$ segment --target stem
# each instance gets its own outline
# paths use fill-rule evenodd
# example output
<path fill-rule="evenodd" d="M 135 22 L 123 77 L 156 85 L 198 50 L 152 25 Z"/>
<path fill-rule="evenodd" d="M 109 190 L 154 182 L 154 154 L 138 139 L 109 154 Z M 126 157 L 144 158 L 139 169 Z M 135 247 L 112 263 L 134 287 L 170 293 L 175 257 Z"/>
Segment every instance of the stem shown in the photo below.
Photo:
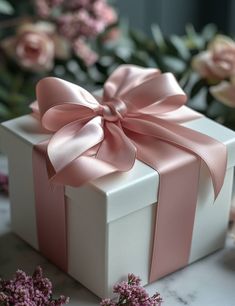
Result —
<path fill-rule="evenodd" d="M 125 297 L 120 297 L 118 302 L 117 305 L 118 306 L 123 305 L 124 301 L 125 302 L 127 303 L 127 302 Z"/>

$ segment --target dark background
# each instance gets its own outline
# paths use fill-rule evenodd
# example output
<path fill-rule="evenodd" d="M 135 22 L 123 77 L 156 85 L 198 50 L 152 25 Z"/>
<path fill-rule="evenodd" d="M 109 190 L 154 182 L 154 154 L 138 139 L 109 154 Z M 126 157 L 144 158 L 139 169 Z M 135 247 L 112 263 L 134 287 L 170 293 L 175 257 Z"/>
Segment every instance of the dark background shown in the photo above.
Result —
<path fill-rule="evenodd" d="M 120 13 L 120 17 L 128 18 L 131 26 L 140 29 L 146 33 L 150 33 L 150 25 L 153 23 L 157 23 L 161 28 L 164 34 L 168 35 L 173 33 L 180 35 L 184 33 L 185 25 L 189 23 L 192 23 L 198 31 L 207 23 L 215 23 L 219 30 L 227 34 L 235 35 L 235 0 L 117 0 L 116 3 Z"/>

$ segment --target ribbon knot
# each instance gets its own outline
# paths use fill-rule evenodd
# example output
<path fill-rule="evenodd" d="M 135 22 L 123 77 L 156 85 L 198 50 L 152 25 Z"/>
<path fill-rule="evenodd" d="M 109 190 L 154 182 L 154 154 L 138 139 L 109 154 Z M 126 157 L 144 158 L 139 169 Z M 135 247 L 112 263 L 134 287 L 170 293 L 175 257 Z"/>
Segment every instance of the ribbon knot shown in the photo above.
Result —
<path fill-rule="evenodd" d="M 125 103 L 120 99 L 118 98 L 112 98 L 108 103 L 107 101 L 104 105 L 100 105 L 101 111 L 102 116 L 103 114 L 104 119 L 108 121 L 113 122 L 123 119 L 125 114 L 127 113 L 127 107 Z"/>

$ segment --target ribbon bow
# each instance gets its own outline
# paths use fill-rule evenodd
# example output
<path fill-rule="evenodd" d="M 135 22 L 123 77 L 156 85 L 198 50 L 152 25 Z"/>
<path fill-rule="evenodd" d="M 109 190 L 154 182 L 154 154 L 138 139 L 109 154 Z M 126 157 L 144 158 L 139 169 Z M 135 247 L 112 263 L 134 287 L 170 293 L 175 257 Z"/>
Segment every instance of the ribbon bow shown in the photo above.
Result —
<path fill-rule="evenodd" d="M 183 106 L 186 101 L 186 96 L 171 73 L 161 74 L 159 70 L 128 65 L 122 65 L 108 79 L 105 84 L 102 98 L 96 98 L 83 88 L 60 79 L 51 77 L 43 79 L 37 84 L 37 98 L 42 124 L 46 129 L 54 133 L 48 144 L 47 151 L 49 159 L 53 167 L 50 171 L 50 178 L 60 183 L 77 186 L 94 179 L 116 171 L 127 171 L 131 169 L 136 158 L 142 161 L 157 170 L 162 162 L 157 153 L 161 152 L 162 144 L 166 143 L 196 155 L 205 162 L 210 172 L 213 183 L 215 196 L 217 196 L 223 183 L 226 166 L 226 149 L 224 145 L 209 137 L 185 127 L 179 124 L 195 117 L 195 113 Z M 214 148 L 220 155 L 219 160 L 217 154 L 209 155 L 208 150 L 209 146 Z"/>

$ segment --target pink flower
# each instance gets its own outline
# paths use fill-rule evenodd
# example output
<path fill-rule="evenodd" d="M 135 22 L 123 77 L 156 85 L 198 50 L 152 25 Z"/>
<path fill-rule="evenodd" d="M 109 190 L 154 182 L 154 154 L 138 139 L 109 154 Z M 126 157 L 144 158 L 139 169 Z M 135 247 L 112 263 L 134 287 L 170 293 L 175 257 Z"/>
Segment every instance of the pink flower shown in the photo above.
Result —
<path fill-rule="evenodd" d="M 93 65 L 98 59 L 98 55 L 87 45 L 83 39 L 77 39 L 74 44 L 74 51 L 77 56 L 81 58 L 86 65 L 88 67 Z"/>
<path fill-rule="evenodd" d="M 93 0 L 66 0 L 65 4 L 64 2 L 66 8 L 71 10 L 78 9 L 82 7 L 90 8 L 89 7 L 93 4 L 91 3 L 95 1 Z"/>
<path fill-rule="evenodd" d="M 51 14 L 51 10 L 55 7 L 63 3 L 65 1 L 63 0 L 35 0 L 35 4 L 37 13 L 40 17 L 45 18 L 46 18 Z"/>
<path fill-rule="evenodd" d="M 45 33 L 26 32 L 19 36 L 16 43 L 16 56 L 21 66 L 27 68 L 37 71 L 45 70 L 49 70 L 52 68 L 53 64 L 54 55 L 55 51 L 53 42 L 46 37 Z"/>
<path fill-rule="evenodd" d="M 161 306 L 162 302 L 162 298 L 160 297 L 159 293 L 154 294 L 151 298 L 146 290 L 141 286 L 140 281 L 141 281 L 139 277 L 134 275 L 135 274 L 128 274 L 128 281 L 123 281 L 117 284 L 113 287 L 113 292 L 118 294 L 118 300 L 119 301 L 115 302 L 110 299 L 103 299 L 100 304 L 100 306 L 117 306 L 121 305 L 130 306 Z"/>
<path fill-rule="evenodd" d="M 11 37 L 4 40 L 1 45 L 8 55 L 15 59 L 21 67 L 36 72 L 47 71 L 53 69 L 54 57 L 66 58 L 68 55 L 68 48 L 65 41 L 61 37 L 60 39 L 57 35 L 56 36 L 54 26 L 48 23 L 42 22 L 41 23 L 31 24 L 25 24 L 20 27 L 17 32 L 16 36 Z"/>
<path fill-rule="evenodd" d="M 107 26 L 116 22 L 117 20 L 117 16 L 115 10 L 104 0 L 69 0 L 64 2 L 64 6 L 61 7 L 61 13 L 56 19 L 58 27 L 58 31 L 72 42 L 77 39 L 83 38 L 84 39 L 95 38 L 99 34 L 103 32 Z"/>
<path fill-rule="evenodd" d="M 225 36 L 218 35 L 209 45 L 207 50 L 202 52 L 195 56 L 192 62 L 192 66 L 201 76 L 201 77 L 205 78 L 210 81 L 215 81 L 222 80 L 231 76 L 235 74 L 235 42 L 231 39 Z"/>
<path fill-rule="evenodd" d="M 120 29 L 117 27 L 116 27 L 109 29 L 105 34 L 104 36 L 103 34 L 102 40 L 106 43 L 117 41 L 120 38 L 121 34 Z"/>
<path fill-rule="evenodd" d="M 104 21 L 101 19 L 96 19 L 84 8 L 83 8 L 71 13 L 71 12 L 64 14 L 58 18 L 58 28 L 60 33 L 64 36 L 70 40 L 72 40 L 77 39 L 81 37 L 86 38 L 92 38 L 104 31 L 106 25 Z"/>
<path fill-rule="evenodd" d="M 103 299 L 101 303 L 100 302 L 100 306 L 116 306 L 116 304 L 110 299 Z"/>
<path fill-rule="evenodd" d="M 234 77 L 229 81 L 223 81 L 218 84 L 219 85 L 211 86 L 209 90 L 212 95 L 219 101 L 230 107 L 235 107 L 235 77 Z"/>
<path fill-rule="evenodd" d="M 128 283 L 132 285 L 140 285 L 141 281 L 140 277 L 133 274 L 134 273 L 129 273 L 128 276 Z"/>
<path fill-rule="evenodd" d="M 106 1 L 100 0 L 98 0 L 94 2 L 94 12 L 97 18 L 101 18 L 106 25 L 107 26 L 115 23 L 116 21 L 117 23 L 117 15 L 114 9 L 105 2 Z"/>
<path fill-rule="evenodd" d="M 37 12 L 40 16 L 50 18 L 53 20 L 56 25 L 58 33 L 69 41 L 76 55 L 78 55 L 88 67 L 96 62 L 98 57 L 96 53 L 88 47 L 88 42 L 95 39 L 99 34 L 103 33 L 108 26 L 117 22 L 118 18 L 114 9 L 108 4 L 106 0 L 34 0 L 36 4 Z M 104 42 L 116 39 L 119 37 L 120 33 L 118 29 L 114 29 L 104 38 Z"/>
<path fill-rule="evenodd" d="M 68 303 L 69 299 L 64 296 L 60 296 L 60 298 L 56 300 L 52 298 L 52 285 L 49 279 L 43 277 L 42 269 L 39 266 L 35 271 L 32 277 L 31 276 L 27 276 L 25 272 L 19 270 L 15 273 L 15 277 L 11 280 L 8 281 L 0 280 L 0 304 L 6 305 L 15 305 L 39 306 L 61 306 Z"/>

